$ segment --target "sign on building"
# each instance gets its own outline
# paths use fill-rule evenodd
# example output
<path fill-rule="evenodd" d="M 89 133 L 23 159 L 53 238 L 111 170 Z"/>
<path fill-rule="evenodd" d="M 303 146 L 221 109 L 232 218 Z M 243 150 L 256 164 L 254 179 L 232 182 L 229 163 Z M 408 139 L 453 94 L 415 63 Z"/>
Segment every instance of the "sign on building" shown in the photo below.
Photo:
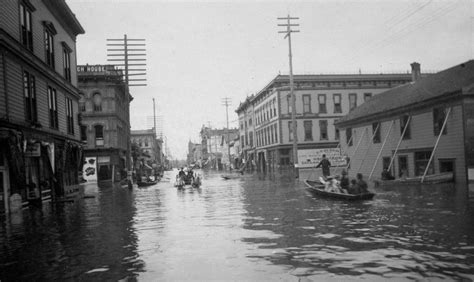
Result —
<path fill-rule="evenodd" d="M 85 163 L 83 167 L 83 178 L 88 182 L 97 182 L 97 159 L 94 157 L 86 157 L 85 159 Z"/>
<path fill-rule="evenodd" d="M 298 150 L 298 167 L 303 168 L 308 168 L 317 166 L 322 159 L 322 155 L 325 154 L 327 159 L 331 162 L 331 166 L 343 166 L 347 165 L 347 161 L 345 156 L 341 156 L 339 148 L 326 148 L 324 149 L 306 149 Z"/>

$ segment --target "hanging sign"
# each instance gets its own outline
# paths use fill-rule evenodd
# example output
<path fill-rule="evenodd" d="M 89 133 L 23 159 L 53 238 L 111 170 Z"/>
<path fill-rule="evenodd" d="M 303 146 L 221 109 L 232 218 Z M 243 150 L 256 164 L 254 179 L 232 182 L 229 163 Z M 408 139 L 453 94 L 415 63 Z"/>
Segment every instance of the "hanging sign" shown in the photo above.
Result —
<path fill-rule="evenodd" d="M 346 158 L 340 154 L 340 148 L 325 148 L 323 149 L 306 149 L 298 150 L 298 167 L 303 168 L 308 168 L 317 166 L 322 159 L 322 155 L 325 154 L 327 159 L 331 162 L 331 166 L 343 166 L 347 165 Z"/>

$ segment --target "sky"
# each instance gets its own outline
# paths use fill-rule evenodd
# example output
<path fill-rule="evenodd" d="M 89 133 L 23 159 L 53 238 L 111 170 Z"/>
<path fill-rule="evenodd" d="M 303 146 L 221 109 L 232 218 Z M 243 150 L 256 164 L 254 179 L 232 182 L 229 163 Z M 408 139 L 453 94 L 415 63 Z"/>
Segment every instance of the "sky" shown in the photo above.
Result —
<path fill-rule="evenodd" d="M 473 55 L 473 0 L 393 0 L 389 1 L 361 0 L 272 1 L 268 0 L 217 1 L 87 0 L 65 0 L 85 30 L 85 34 L 77 36 L 77 64 L 107 64 L 106 38 L 142 38 L 146 40 L 147 86 L 130 88 L 134 99 L 130 104 L 132 130 L 152 128 L 153 98 L 156 106 L 156 115 L 161 121 L 166 142 L 173 159 L 186 159 L 188 141 L 200 142 L 199 131 L 203 125 L 219 128 L 226 127 L 226 108 L 223 104 L 223 98 L 230 98 L 229 117 L 229 127 L 238 128 L 238 117 L 235 110 L 247 97 L 262 90 L 277 74 L 289 74 L 288 53 L 288 42 L 279 31 L 277 17 L 298 17 L 299 33 L 292 33 L 293 69 L 294 74 L 381 73 L 408 72 L 412 62 L 420 62 L 422 72 L 436 72 L 472 59 Z"/>

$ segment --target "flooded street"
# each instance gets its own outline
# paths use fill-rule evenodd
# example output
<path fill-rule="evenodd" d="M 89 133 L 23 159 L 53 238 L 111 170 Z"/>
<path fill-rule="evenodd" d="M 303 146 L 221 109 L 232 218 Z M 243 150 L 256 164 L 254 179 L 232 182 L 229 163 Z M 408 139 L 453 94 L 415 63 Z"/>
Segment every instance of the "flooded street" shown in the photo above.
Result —
<path fill-rule="evenodd" d="M 87 190 L 86 194 L 95 196 L 41 210 L 24 210 L 22 214 L 2 219 L 0 230 L 0 277 L 1 281 L 24 280 L 62 280 L 66 279 L 97 280 L 123 280 L 162 281 L 193 280 L 312 281 L 342 280 L 364 278 L 375 280 L 394 278 L 398 280 L 449 279 L 474 280 L 474 200 L 466 198 L 466 189 L 447 185 L 407 187 L 377 188 L 374 200 L 362 202 L 348 202 L 314 198 L 306 191 L 303 183 L 282 175 L 245 175 L 237 179 L 223 180 L 217 172 L 203 172 L 203 185 L 198 189 L 177 190 L 173 186 L 175 171 L 166 173 L 164 178 L 158 185 L 131 190 L 115 187 L 103 187 Z"/>

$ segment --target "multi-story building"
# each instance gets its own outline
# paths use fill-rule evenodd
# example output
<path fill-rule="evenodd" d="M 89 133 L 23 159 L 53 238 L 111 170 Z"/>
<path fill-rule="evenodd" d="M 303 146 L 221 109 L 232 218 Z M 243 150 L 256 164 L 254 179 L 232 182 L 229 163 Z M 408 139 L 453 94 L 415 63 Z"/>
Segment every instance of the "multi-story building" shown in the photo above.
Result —
<path fill-rule="evenodd" d="M 202 145 L 199 143 L 193 143 L 190 141 L 188 142 L 188 146 L 187 163 L 190 164 L 196 164 L 200 166 L 202 161 Z"/>
<path fill-rule="evenodd" d="M 131 130 L 131 142 L 136 144 L 139 146 L 142 156 L 140 160 L 138 166 L 136 163 L 135 169 L 142 170 L 150 170 L 154 169 L 158 165 L 160 165 L 163 158 L 162 147 L 162 143 L 161 139 L 156 139 L 156 133 L 154 129 L 148 129 L 144 130 Z"/>
<path fill-rule="evenodd" d="M 127 163 L 130 158 L 130 145 L 129 147 L 130 133 L 129 107 L 132 97 L 128 92 L 123 77 L 123 72 L 112 65 L 81 65 L 77 67 L 78 81 L 81 97 L 79 103 L 81 115 L 81 140 L 85 142 L 84 149 L 84 153 L 87 163 L 93 159 L 92 169 L 95 167 L 96 174 L 91 170 L 91 166 L 87 165 L 83 174 L 85 179 L 89 179 L 99 181 L 109 180 L 113 179 L 117 181 L 126 177 Z"/>
<path fill-rule="evenodd" d="M 247 166 L 245 166 L 247 170 L 253 170 L 254 168 L 253 163 L 255 163 L 255 151 L 254 134 L 255 130 L 254 125 L 254 114 L 252 100 L 255 97 L 252 95 L 247 97 L 245 101 L 240 104 L 236 111 L 238 115 L 239 123 L 240 147 L 241 151 L 239 153 L 241 160 Z"/>
<path fill-rule="evenodd" d="M 406 73 L 398 74 L 366 74 L 344 75 L 294 75 L 294 92 L 296 100 L 296 120 L 298 153 L 305 150 L 338 148 L 340 134 L 334 123 L 356 107 L 380 93 L 389 89 L 411 81 L 412 74 Z M 239 117 L 241 131 L 240 136 L 248 136 L 249 141 L 245 151 L 254 151 L 254 157 L 259 169 L 263 170 L 293 166 L 293 154 L 292 150 L 293 138 L 291 119 L 291 98 L 289 86 L 289 77 L 285 75 L 278 75 L 265 87 L 256 94 L 248 101 L 244 102 L 237 110 Z M 250 138 L 253 130 L 253 146 L 252 148 Z M 299 166 L 305 166 L 300 161 Z"/>
<path fill-rule="evenodd" d="M 229 129 L 230 140 L 227 140 L 227 129 L 212 129 L 212 128 L 203 126 L 200 131 L 201 143 L 203 162 L 203 167 L 210 167 L 219 170 L 223 169 L 225 165 L 229 164 L 228 151 L 229 142 L 233 140 L 233 136 L 238 134 L 238 129 Z"/>
<path fill-rule="evenodd" d="M 78 172 L 82 165 L 81 155 L 82 147 L 79 139 L 78 106 L 79 98 L 76 75 L 76 36 L 85 32 L 82 27 L 64 0 L 38 1 L 20 0 L 2 0 L 0 7 L 0 186 L 0 212 L 18 209 L 20 202 L 24 206 L 33 201 L 39 203 L 69 194 L 78 190 Z"/>
<path fill-rule="evenodd" d="M 474 62 L 472 60 L 461 64 L 382 93 L 378 97 L 356 108 L 338 122 L 337 126 L 341 131 L 341 142 L 342 150 L 346 151 L 351 159 L 349 173 L 352 177 L 357 173 L 361 173 L 370 179 L 380 179 L 382 170 L 389 167 L 392 175 L 396 177 L 412 177 L 435 174 L 446 172 L 453 172 L 455 181 L 463 183 L 474 178 Z M 413 67 L 419 71 L 419 64 L 413 63 Z"/>

